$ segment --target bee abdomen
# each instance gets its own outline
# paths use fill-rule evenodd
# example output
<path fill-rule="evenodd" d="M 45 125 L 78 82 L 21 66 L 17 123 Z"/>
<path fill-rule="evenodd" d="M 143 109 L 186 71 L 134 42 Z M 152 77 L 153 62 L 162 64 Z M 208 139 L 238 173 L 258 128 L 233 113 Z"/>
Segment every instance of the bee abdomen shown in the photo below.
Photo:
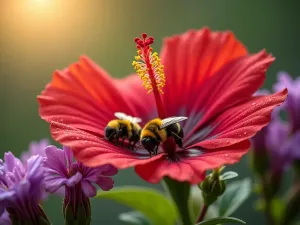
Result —
<path fill-rule="evenodd" d="M 166 128 L 168 137 L 173 136 L 172 132 L 173 133 L 174 133 L 180 137 L 182 138 L 183 136 L 183 131 L 179 124 L 180 123 L 176 123 L 174 124 L 173 124 L 169 126 Z"/>

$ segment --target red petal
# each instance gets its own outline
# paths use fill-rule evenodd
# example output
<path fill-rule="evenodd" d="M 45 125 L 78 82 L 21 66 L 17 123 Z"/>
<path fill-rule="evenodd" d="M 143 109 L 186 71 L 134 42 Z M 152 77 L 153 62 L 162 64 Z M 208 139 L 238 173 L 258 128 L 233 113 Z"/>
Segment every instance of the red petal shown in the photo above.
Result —
<path fill-rule="evenodd" d="M 148 122 L 150 120 L 156 117 L 157 117 L 156 103 L 155 102 L 154 97 L 152 94 L 148 94 L 147 92 L 142 85 L 142 83 L 141 79 L 137 74 L 133 74 L 126 77 L 122 79 L 116 79 L 116 84 L 122 92 L 123 95 L 127 100 L 134 112 L 139 112 L 136 116 L 140 117 L 141 115 L 143 118 L 144 122 Z"/>
<path fill-rule="evenodd" d="M 199 96 L 206 87 L 202 84 L 208 77 L 212 76 L 225 65 L 231 61 L 247 54 L 245 47 L 237 40 L 231 32 L 212 32 L 206 28 L 199 31 L 192 30 L 180 35 L 175 36 L 165 39 L 161 55 L 161 56 L 166 76 L 166 85 L 163 90 L 166 93 L 162 96 L 167 107 L 167 112 L 170 117 L 178 114 L 178 106 L 184 106 L 188 102 Z"/>
<path fill-rule="evenodd" d="M 250 142 L 247 140 L 234 145 L 223 148 L 216 149 L 212 151 L 205 151 L 202 155 L 195 157 L 189 157 L 181 158 L 181 161 L 177 162 L 170 162 L 164 157 L 146 164 L 136 166 L 135 170 L 140 177 L 147 181 L 152 183 L 156 183 L 160 181 L 164 176 L 168 176 L 171 178 L 181 182 L 187 181 L 192 184 L 199 184 L 205 177 L 205 172 L 208 170 L 218 168 L 226 164 L 232 164 L 238 162 L 242 156 L 246 153 L 250 146 Z"/>
<path fill-rule="evenodd" d="M 114 112 L 120 111 L 133 116 L 145 117 L 147 120 L 150 112 L 140 107 L 140 99 L 137 98 L 128 91 L 126 86 L 122 85 L 122 81 L 125 84 L 132 83 L 131 80 L 137 80 L 138 76 L 134 79 L 133 78 L 117 81 L 113 79 L 102 69 L 86 57 L 81 57 L 79 62 L 71 65 L 67 70 L 61 71 L 57 71 L 53 74 L 53 78 L 51 82 L 38 98 L 40 106 L 40 116 L 48 122 L 57 121 L 81 129 L 98 134 L 103 134 L 103 130 L 109 120 L 114 118 Z M 133 89 L 135 85 L 130 85 L 136 95 L 145 96 L 145 91 L 138 88 Z M 147 101 L 152 102 L 148 98 Z"/>
<path fill-rule="evenodd" d="M 50 126 L 52 137 L 60 143 L 65 146 L 69 147 L 73 151 L 75 158 L 83 163 L 88 166 L 93 167 L 109 164 L 121 169 L 141 164 L 144 164 L 158 159 L 163 156 L 162 154 L 149 158 L 149 155 L 144 155 L 122 148 L 116 146 L 96 136 L 78 129 L 56 122 L 52 122 Z"/>
<path fill-rule="evenodd" d="M 263 96 L 259 96 L 253 97 L 249 100 L 243 103 L 237 105 L 230 108 L 225 111 L 214 120 L 214 121 L 208 125 L 215 128 L 212 131 L 205 140 L 198 143 L 193 146 L 200 146 L 205 148 L 212 149 L 228 146 L 242 141 L 250 138 L 256 134 L 260 130 L 269 123 L 271 117 L 270 115 L 273 109 L 277 106 L 283 103 L 286 98 L 288 93 L 286 88 L 282 91 L 271 95 Z"/>
<path fill-rule="evenodd" d="M 241 57 L 224 66 L 212 77 L 203 82 L 203 88 L 195 101 L 190 101 L 189 108 L 192 113 L 200 112 L 204 113 L 201 119 L 193 129 L 189 129 L 191 134 L 201 126 L 225 109 L 230 107 L 242 101 L 249 99 L 253 94 L 256 91 L 260 88 L 264 81 L 267 68 L 274 59 L 272 56 L 263 51 L 257 54 L 249 56 Z"/>

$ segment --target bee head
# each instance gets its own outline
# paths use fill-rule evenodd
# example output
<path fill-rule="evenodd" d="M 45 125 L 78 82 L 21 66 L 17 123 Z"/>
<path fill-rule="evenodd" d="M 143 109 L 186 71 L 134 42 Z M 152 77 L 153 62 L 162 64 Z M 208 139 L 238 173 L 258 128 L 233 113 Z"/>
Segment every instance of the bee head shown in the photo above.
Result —
<path fill-rule="evenodd" d="M 112 141 L 114 139 L 117 132 L 118 131 L 114 128 L 107 126 L 104 131 L 105 135 L 105 138 L 110 141 Z"/>
<path fill-rule="evenodd" d="M 157 146 L 158 144 L 158 140 L 152 137 L 144 137 L 141 139 L 141 143 L 144 148 L 148 151 L 150 152 L 154 152 L 154 150 Z"/>

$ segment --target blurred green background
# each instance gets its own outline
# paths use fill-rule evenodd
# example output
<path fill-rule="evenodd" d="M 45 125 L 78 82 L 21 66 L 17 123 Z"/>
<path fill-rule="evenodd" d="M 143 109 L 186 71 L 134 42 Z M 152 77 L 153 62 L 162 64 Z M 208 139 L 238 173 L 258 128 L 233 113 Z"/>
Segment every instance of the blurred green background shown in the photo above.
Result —
<path fill-rule="evenodd" d="M 133 72 L 131 63 L 136 52 L 133 38 L 142 32 L 146 32 L 155 37 L 156 41 L 154 47 L 158 52 L 163 37 L 183 32 L 191 28 L 199 28 L 206 26 L 219 30 L 231 29 L 252 53 L 264 48 L 275 56 L 276 60 L 270 68 L 265 86 L 269 88 L 276 79 L 276 71 L 285 70 L 294 75 L 298 75 L 300 70 L 298 66 L 300 49 L 299 36 L 300 7 L 298 1 L 269 1 L 213 0 L 207 1 L 193 0 L 189 1 L 171 0 L 166 1 L 154 0 L 150 1 L 126 0 L 28 0 L 0 0 L 0 31 L 1 117 L 1 156 L 6 151 L 12 151 L 17 155 L 27 148 L 30 141 L 50 137 L 47 124 L 39 118 L 36 97 L 50 79 L 54 70 L 66 67 L 71 63 L 77 61 L 80 55 L 86 54 L 99 64 L 114 76 L 121 77 Z M 93 224 L 119 224 L 117 217 L 118 213 L 129 209 L 109 201 L 93 201 Z M 252 198 L 245 203 L 234 215 L 252 224 L 264 224 L 264 218 L 254 211 Z M 157 188 L 162 188 L 158 185 L 149 185 L 134 174 L 132 170 L 126 170 L 119 173 L 115 179 L 116 186 L 131 185 L 151 186 Z M 61 199 L 57 197 L 52 197 L 45 205 L 46 210 L 51 218 L 54 225 L 62 224 L 61 207 Z M 232 167 L 243 176 L 249 176 L 247 156 L 240 163 Z"/>

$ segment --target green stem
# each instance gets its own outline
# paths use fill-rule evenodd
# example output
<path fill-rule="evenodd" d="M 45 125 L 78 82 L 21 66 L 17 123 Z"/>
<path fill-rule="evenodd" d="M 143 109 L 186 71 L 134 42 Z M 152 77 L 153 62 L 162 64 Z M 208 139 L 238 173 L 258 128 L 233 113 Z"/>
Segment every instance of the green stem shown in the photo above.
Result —
<path fill-rule="evenodd" d="M 182 224 L 185 225 L 191 225 L 192 223 L 189 212 L 188 206 L 188 202 L 190 191 L 190 184 L 187 182 L 179 182 L 168 177 L 165 177 L 164 180 L 163 185 L 164 189 L 168 192 L 169 195 L 173 200 L 176 205 L 181 218 Z"/>
<path fill-rule="evenodd" d="M 199 216 L 196 222 L 197 223 L 202 222 L 203 221 L 206 214 L 209 206 L 207 205 L 203 205 L 203 207 Z"/>
<path fill-rule="evenodd" d="M 266 175 L 265 174 L 262 178 L 263 190 L 263 195 L 265 203 L 265 213 L 268 225 L 274 225 L 276 224 L 273 217 L 272 212 L 271 205 L 272 199 L 274 196 L 274 192 L 270 186 L 269 182 Z"/>

